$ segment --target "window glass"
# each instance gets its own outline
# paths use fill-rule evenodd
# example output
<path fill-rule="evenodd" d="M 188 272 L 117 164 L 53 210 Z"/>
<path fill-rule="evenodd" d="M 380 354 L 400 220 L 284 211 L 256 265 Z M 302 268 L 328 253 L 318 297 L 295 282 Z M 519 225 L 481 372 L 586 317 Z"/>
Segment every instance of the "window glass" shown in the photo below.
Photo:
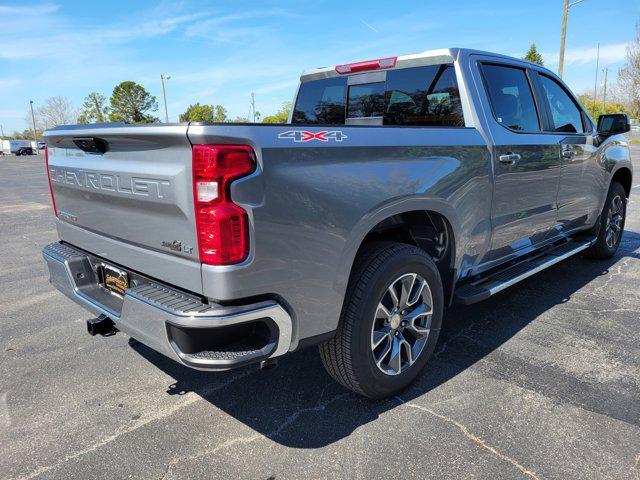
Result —
<path fill-rule="evenodd" d="M 455 71 L 452 65 L 436 65 L 402 69 L 387 72 L 386 93 L 385 94 L 386 106 L 384 116 L 384 125 L 454 126 L 464 126 L 461 102 L 456 80 Z"/>
<path fill-rule="evenodd" d="M 382 117 L 384 110 L 384 104 L 385 82 L 376 82 L 367 84 L 353 85 L 349 87 L 348 100 L 348 118 L 377 117 Z"/>
<path fill-rule="evenodd" d="M 554 80 L 544 75 L 539 75 L 541 83 L 550 107 L 553 121 L 554 131 L 558 132 L 575 133 L 582 133 L 584 132 L 580 110 L 560 85 Z"/>
<path fill-rule="evenodd" d="M 292 124 L 345 124 L 345 118 L 360 118 L 383 117 L 383 125 L 450 126 L 464 126 L 464 121 L 460 97 L 453 65 L 445 64 L 394 70 L 387 71 L 385 82 L 377 82 L 347 86 L 348 76 L 309 81 L 301 83 L 292 117 Z"/>
<path fill-rule="evenodd" d="M 525 70 L 511 67 L 494 65 L 483 65 L 483 71 L 492 108 L 497 121 L 503 125 L 513 130 L 527 132 L 540 130 L 535 104 Z"/>
<path fill-rule="evenodd" d="M 345 101 L 346 85 L 347 81 L 346 77 L 339 77 L 305 82 L 301 84 L 292 118 L 292 123 L 297 124 L 303 123 L 308 124 L 344 124 L 345 120 Z"/>

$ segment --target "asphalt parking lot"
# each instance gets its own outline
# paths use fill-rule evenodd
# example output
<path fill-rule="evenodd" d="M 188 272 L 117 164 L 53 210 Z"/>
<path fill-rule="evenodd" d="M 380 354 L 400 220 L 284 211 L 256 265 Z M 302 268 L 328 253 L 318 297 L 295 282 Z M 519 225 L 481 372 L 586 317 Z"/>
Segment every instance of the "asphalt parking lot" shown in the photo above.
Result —
<path fill-rule="evenodd" d="M 260 372 L 254 367 L 218 374 L 199 373 L 183 367 L 122 335 L 95 339 L 84 332 L 87 313 L 50 287 L 39 249 L 55 239 L 43 157 L 29 157 L 0 157 L 0 478 L 240 478 L 263 479 L 314 478 L 372 478 L 611 479 L 640 478 L 640 181 L 635 180 L 622 244 L 616 257 L 603 263 L 576 256 L 479 305 L 453 308 L 447 314 L 436 356 L 414 386 L 400 396 L 383 402 L 366 401 L 335 384 L 324 371 L 315 347 L 286 357 L 275 370 Z M 640 142 L 633 147 L 636 172 L 640 172 Z"/>

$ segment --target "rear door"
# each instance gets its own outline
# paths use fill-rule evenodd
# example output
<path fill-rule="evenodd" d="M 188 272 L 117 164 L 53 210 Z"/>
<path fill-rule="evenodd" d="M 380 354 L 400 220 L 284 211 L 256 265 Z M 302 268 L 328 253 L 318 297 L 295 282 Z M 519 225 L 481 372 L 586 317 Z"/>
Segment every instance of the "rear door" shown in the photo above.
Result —
<path fill-rule="evenodd" d="M 491 261 L 514 255 L 538 245 L 554 233 L 557 225 L 557 197 L 560 163 L 557 141 L 542 133 L 543 118 L 540 112 L 540 103 L 534 92 L 532 74 L 526 67 L 515 64 L 487 62 L 479 63 L 489 106 L 488 120 L 494 144 L 493 160 L 494 184 L 492 215 L 493 231 L 491 249 L 486 260 Z"/>

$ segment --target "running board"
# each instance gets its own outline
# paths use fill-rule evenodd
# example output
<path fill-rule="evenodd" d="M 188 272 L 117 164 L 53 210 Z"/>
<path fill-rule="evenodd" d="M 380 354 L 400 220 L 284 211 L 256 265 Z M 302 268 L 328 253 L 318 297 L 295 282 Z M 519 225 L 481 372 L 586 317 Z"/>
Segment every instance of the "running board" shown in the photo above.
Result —
<path fill-rule="evenodd" d="M 511 286 L 588 248 L 594 243 L 595 239 L 590 241 L 577 241 L 571 240 L 558 246 L 545 250 L 534 256 L 515 264 L 510 265 L 506 268 L 491 273 L 479 279 L 470 282 L 455 290 L 455 302 L 466 305 L 482 301 Z"/>

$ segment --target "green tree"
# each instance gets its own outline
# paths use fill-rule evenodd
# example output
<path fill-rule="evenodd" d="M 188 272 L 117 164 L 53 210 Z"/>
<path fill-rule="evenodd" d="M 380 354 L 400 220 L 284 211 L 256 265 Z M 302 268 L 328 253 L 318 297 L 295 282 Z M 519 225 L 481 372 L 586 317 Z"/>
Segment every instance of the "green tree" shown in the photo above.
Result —
<path fill-rule="evenodd" d="M 91 92 L 84 100 L 83 105 L 77 122 L 84 124 L 93 123 L 102 123 L 107 121 L 109 108 L 106 105 L 106 97 L 96 92 Z"/>
<path fill-rule="evenodd" d="M 26 129 L 21 132 L 15 131 L 7 138 L 14 139 L 24 139 L 33 140 L 33 130 L 31 129 Z M 40 138 L 41 133 L 39 130 L 38 134 L 38 138 Z"/>
<path fill-rule="evenodd" d="M 532 43 L 529 49 L 523 59 L 524 60 L 543 66 L 544 65 L 542 53 L 538 52 L 536 44 Z"/>
<path fill-rule="evenodd" d="M 227 120 L 227 112 L 225 108 L 220 105 L 206 105 L 208 104 L 201 105 L 197 103 L 188 107 L 184 113 L 179 116 L 179 122 L 223 122 Z"/>
<path fill-rule="evenodd" d="M 219 105 L 215 105 L 214 108 L 214 116 L 213 121 L 216 122 L 224 122 L 228 121 L 227 112 L 227 111 L 223 106 Z"/>
<path fill-rule="evenodd" d="M 287 123 L 291 110 L 292 106 L 292 102 L 284 102 L 279 110 L 273 115 L 265 117 L 262 122 L 265 123 Z"/>
<path fill-rule="evenodd" d="M 148 123 L 159 122 L 158 118 L 147 113 L 157 111 L 158 105 L 156 97 L 152 95 L 142 86 L 132 81 L 125 81 L 116 86 L 113 91 L 110 101 L 109 120 L 116 122 L 139 123 Z"/>
<path fill-rule="evenodd" d="M 598 99 L 594 100 L 592 94 L 583 94 L 578 96 L 580 101 L 587 111 L 593 120 L 597 122 L 599 116 L 603 114 L 620 113 L 630 113 L 629 109 L 622 103 L 615 101 L 607 101 L 606 105 L 603 106 L 602 99 Z"/>

